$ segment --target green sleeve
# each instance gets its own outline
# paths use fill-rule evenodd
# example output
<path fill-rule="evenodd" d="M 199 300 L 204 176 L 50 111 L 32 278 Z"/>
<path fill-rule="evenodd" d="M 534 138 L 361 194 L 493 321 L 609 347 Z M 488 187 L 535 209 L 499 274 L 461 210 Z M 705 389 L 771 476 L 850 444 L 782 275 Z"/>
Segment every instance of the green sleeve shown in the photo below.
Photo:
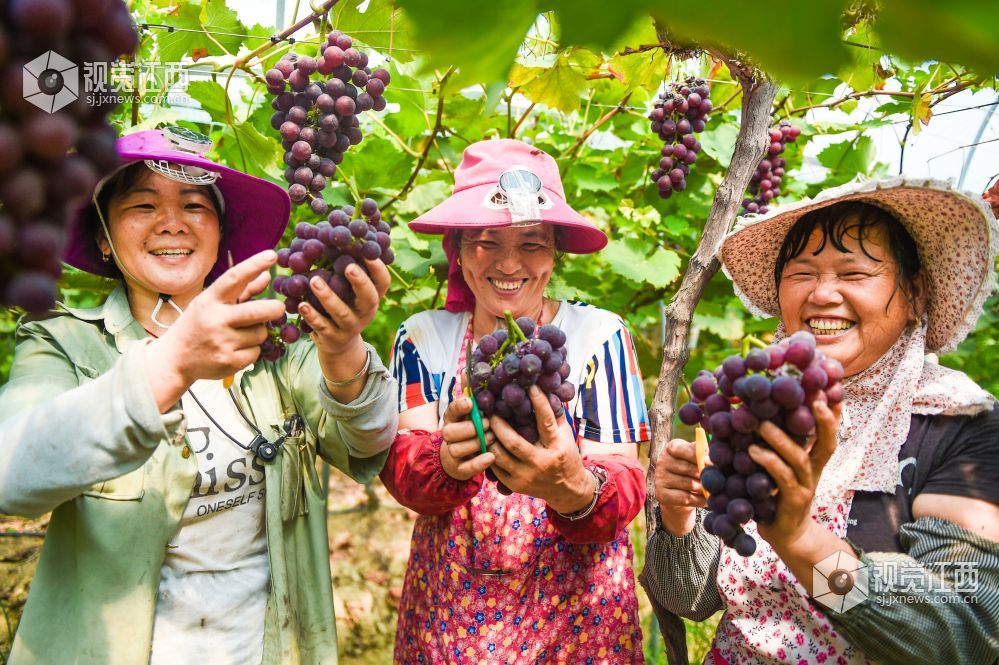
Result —
<path fill-rule="evenodd" d="M 900 527 L 900 539 L 906 554 L 880 552 L 860 553 L 861 562 L 867 565 L 869 591 L 866 600 L 842 613 L 831 612 L 819 605 L 814 606 L 825 612 L 833 625 L 869 656 L 880 662 L 910 665 L 937 665 L 941 663 L 992 664 L 999 661 L 999 543 L 988 540 L 952 522 L 934 517 L 924 517 Z"/>

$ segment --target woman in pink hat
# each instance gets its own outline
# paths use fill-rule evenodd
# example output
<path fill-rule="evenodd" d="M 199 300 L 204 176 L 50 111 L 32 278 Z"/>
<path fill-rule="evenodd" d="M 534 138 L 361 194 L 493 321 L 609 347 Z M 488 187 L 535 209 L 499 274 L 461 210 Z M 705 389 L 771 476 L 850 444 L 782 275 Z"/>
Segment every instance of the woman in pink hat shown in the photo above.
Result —
<path fill-rule="evenodd" d="M 319 279 L 311 284 L 316 297 L 335 318 L 327 319 L 304 305 L 298 310 L 315 332 L 274 363 L 259 358 L 268 322 L 285 316 L 281 301 L 251 298 L 265 290 L 276 255 L 273 249 L 288 222 L 290 203 L 282 188 L 207 160 L 208 138 L 178 127 L 137 132 L 120 139 L 116 148 L 125 164 L 98 185 L 91 204 L 80 212 L 71 230 L 65 261 L 82 270 L 122 280 L 103 305 L 92 309 L 65 308 L 20 325 L 10 379 L 0 394 L 0 512 L 33 517 L 53 511 L 42 552 L 8 662 L 142 665 L 201 661 L 263 664 L 336 663 L 337 651 L 327 545 L 325 498 L 313 464 L 317 454 L 360 481 L 376 475 L 396 432 L 395 382 L 362 337 L 390 278 L 381 262 L 368 262 L 372 277 L 350 274 L 358 302 L 350 309 Z"/>
<path fill-rule="evenodd" d="M 451 197 L 409 225 L 416 231 L 442 233 L 450 264 L 446 310 L 422 312 L 404 321 L 395 340 L 391 366 L 399 382 L 400 431 L 381 476 L 391 493 L 404 505 L 420 513 L 415 526 L 396 632 L 395 661 L 409 663 L 642 662 L 642 644 L 627 527 L 644 502 L 644 473 L 637 461 L 637 444 L 650 438 L 642 384 L 631 338 L 620 317 L 592 306 L 548 299 L 544 294 L 560 252 L 594 253 L 608 242 L 605 235 L 567 205 L 555 161 L 541 150 L 513 139 L 478 142 L 466 148 Z M 575 395 L 557 418 L 541 393 L 533 396 L 541 442 L 532 446 L 497 415 L 486 421 L 487 452 L 482 454 L 469 416 L 472 401 L 460 393 L 467 345 L 502 326 L 504 310 L 564 330 Z"/>
<path fill-rule="evenodd" d="M 705 506 L 691 442 L 671 440 L 656 464 L 656 490 L 660 508 L 655 531 L 651 533 L 642 580 L 654 602 L 674 613 L 699 620 L 724 609 L 707 663 L 815 663 L 994 664 L 999 656 L 999 418 L 994 398 L 963 373 L 939 365 L 926 354 L 950 351 L 971 331 L 995 285 L 994 263 L 999 249 L 999 225 L 982 200 L 941 182 L 895 179 L 850 184 L 739 222 L 722 246 L 722 263 L 742 300 L 757 314 L 780 317 L 777 338 L 803 330 L 814 335 L 818 348 L 843 364 L 845 399 L 833 409 L 816 400 L 817 436 L 803 450 L 770 421 L 757 430 L 771 448 L 753 445 L 747 451 L 756 465 L 770 473 L 778 490 L 774 518 L 747 524 L 746 530 L 757 539 L 757 550 L 747 558 L 724 546 L 702 526 Z"/>

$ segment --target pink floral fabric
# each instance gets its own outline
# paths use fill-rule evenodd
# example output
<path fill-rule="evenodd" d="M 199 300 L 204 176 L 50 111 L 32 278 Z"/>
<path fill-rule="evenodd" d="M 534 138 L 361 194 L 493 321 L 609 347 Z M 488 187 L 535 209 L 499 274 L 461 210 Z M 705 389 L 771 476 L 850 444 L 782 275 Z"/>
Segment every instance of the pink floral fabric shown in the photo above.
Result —
<path fill-rule="evenodd" d="M 633 551 L 625 529 L 610 544 L 573 546 L 565 541 L 547 518 L 545 501 L 514 493 L 506 497 L 497 491 L 495 482 L 486 480 L 477 497 L 446 515 L 418 517 L 414 532 L 400 609 L 394 656 L 396 663 L 459 664 L 492 663 L 643 663 L 642 642 L 632 565 Z M 503 574 L 487 574 L 482 571 L 499 571 Z"/>

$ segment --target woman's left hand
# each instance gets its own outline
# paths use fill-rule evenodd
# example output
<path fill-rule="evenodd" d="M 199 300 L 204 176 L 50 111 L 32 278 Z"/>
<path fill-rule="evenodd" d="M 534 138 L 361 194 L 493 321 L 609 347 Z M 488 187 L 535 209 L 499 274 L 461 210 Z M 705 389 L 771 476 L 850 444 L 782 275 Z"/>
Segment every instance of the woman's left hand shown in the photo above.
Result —
<path fill-rule="evenodd" d="M 842 409 L 842 402 L 831 408 L 825 402 L 815 401 L 811 407 L 816 420 L 816 434 L 807 446 L 801 447 L 776 425 L 768 421 L 760 425 L 759 434 L 770 444 L 772 451 L 755 444 L 748 450 L 752 459 L 767 470 L 776 483 L 778 490 L 775 517 L 770 524 L 758 524 L 759 534 L 777 550 L 794 544 L 807 533 L 812 523 L 811 514 L 812 503 L 821 473 L 836 448 L 836 437 Z"/>
<path fill-rule="evenodd" d="M 299 313 L 312 329 L 311 336 L 318 350 L 320 363 L 324 375 L 327 379 L 337 381 L 347 380 L 359 372 L 366 361 L 367 353 L 360 334 L 375 316 L 381 299 L 387 291 L 390 283 L 390 277 L 387 267 L 379 260 L 365 260 L 370 277 L 356 264 L 348 267 L 345 274 L 355 293 L 355 300 L 352 307 L 339 298 L 321 278 L 315 277 L 309 282 L 312 292 L 330 316 L 324 316 L 304 300 L 299 306 Z M 351 399 L 359 394 L 364 385 L 363 380 L 345 389 L 331 391 L 338 400 Z"/>
<path fill-rule="evenodd" d="M 497 416 L 490 417 L 490 426 L 498 441 L 488 448 L 496 457 L 491 468 L 499 480 L 513 491 L 544 499 L 552 509 L 565 515 L 585 508 L 593 497 L 595 479 L 584 467 L 580 453 L 563 416 L 556 417 L 546 396 L 537 386 L 532 386 L 528 392 L 536 414 L 540 442 L 534 445 L 518 434 L 509 423 Z"/>

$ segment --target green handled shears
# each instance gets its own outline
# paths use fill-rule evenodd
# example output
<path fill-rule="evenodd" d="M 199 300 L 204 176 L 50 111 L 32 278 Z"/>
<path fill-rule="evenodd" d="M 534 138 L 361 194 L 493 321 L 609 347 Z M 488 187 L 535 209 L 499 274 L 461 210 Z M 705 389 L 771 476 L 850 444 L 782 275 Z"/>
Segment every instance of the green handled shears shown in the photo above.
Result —
<path fill-rule="evenodd" d="M 488 453 L 481 412 L 472 390 L 472 375 L 471 368 L 472 346 L 472 341 L 468 339 L 466 350 L 466 382 L 465 393 L 471 400 L 472 405 L 471 416 L 480 445 L 481 453 Z"/>

